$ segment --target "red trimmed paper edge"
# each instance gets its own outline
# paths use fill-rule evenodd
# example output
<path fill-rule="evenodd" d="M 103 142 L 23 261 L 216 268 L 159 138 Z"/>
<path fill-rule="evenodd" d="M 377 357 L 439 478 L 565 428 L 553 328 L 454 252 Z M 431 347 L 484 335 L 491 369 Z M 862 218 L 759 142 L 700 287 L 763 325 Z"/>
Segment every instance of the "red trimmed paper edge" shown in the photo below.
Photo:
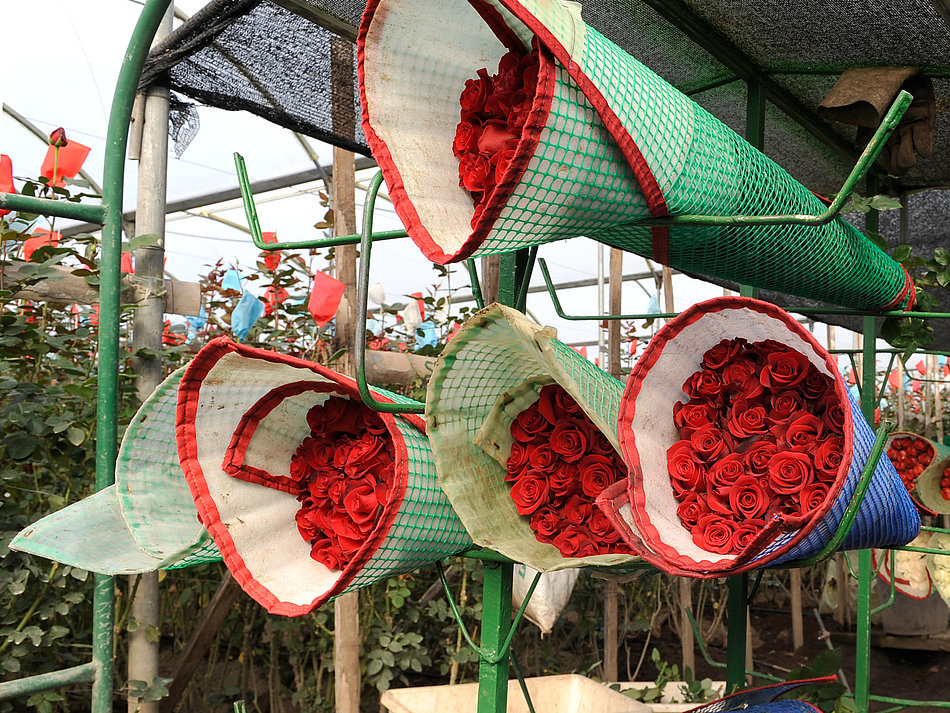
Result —
<path fill-rule="evenodd" d="M 876 572 L 878 577 L 889 587 L 891 582 L 890 558 L 888 554 L 889 550 L 881 550 L 878 548 L 872 548 L 872 569 Z M 896 573 L 893 575 L 895 590 L 908 597 L 913 599 L 922 600 L 927 599 L 933 591 L 933 581 L 928 569 L 927 572 L 927 580 L 928 588 L 926 594 L 922 595 L 912 593 L 904 588 L 910 586 L 910 581 L 902 578 L 897 577 Z M 877 554 L 880 550 L 885 556 L 883 562 L 879 565 Z"/>
<path fill-rule="evenodd" d="M 642 557 L 664 571 L 674 573 L 671 567 L 681 573 L 707 578 L 719 577 L 763 567 L 791 550 L 810 533 L 831 509 L 848 475 L 853 457 L 854 424 L 847 392 L 833 359 L 817 340 L 785 311 L 768 302 L 745 297 L 719 297 L 693 305 L 660 329 L 632 370 L 620 404 L 618 418 L 622 454 L 629 467 L 628 488 L 633 517 L 645 547 Z M 775 533 L 778 526 L 783 530 L 799 528 L 799 532 L 786 543 L 762 559 L 751 561 L 764 547 L 762 540 L 766 532 L 758 536 L 747 551 L 731 560 L 696 561 L 681 554 L 672 547 L 663 543 L 658 531 L 644 511 L 646 497 L 642 486 L 641 463 L 634 433 L 629 426 L 635 415 L 635 401 L 647 373 L 662 355 L 665 344 L 673 339 L 686 327 L 713 312 L 738 309 L 750 310 L 779 321 L 811 346 L 817 356 L 823 359 L 835 382 L 835 391 L 845 406 L 844 449 L 838 475 L 822 505 L 801 518 L 774 521 L 777 525 L 770 532 Z"/>
<path fill-rule="evenodd" d="M 491 226 L 485 223 L 488 215 L 497 209 L 496 219 L 525 169 L 536 148 L 553 96 L 553 70 L 551 74 L 551 86 L 543 88 L 539 81 L 527 127 L 540 109 L 544 119 L 534 137 L 527 136 L 527 131 L 523 131 L 516 153 L 503 180 L 489 198 L 489 204 L 472 233 L 455 253 L 448 254 L 438 245 L 422 222 L 405 189 L 401 175 L 388 146 L 373 129 L 365 90 L 365 43 L 371 23 L 382 0 L 369 0 L 361 20 L 357 38 L 357 73 L 362 112 L 361 125 L 373 155 L 385 178 L 394 207 L 409 234 L 429 260 L 443 264 L 468 258 L 483 242 Z M 565 68 L 595 109 L 629 165 L 646 200 L 651 217 L 664 217 L 670 213 L 661 189 L 641 151 L 603 95 L 572 59 L 570 55 L 549 30 L 519 3 L 512 0 L 498 0 L 502 5 L 533 32 L 535 36 Z M 507 48 L 513 34 L 495 9 L 480 0 L 468 0 L 473 7 Z M 665 254 L 668 241 L 668 229 L 660 228 L 654 231 L 654 243 Z M 531 151 L 522 157 L 522 144 Z M 505 31 L 500 30 L 499 23 L 504 25 Z"/>
<path fill-rule="evenodd" d="M 215 502 L 207 486 L 197 455 L 197 437 L 195 423 L 201 384 L 219 360 L 231 352 L 269 362 L 305 368 L 356 392 L 355 381 L 312 362 L 236 343 L 226 337 L 219 337 L 205 346 L 189 364 L 181 380 L 176 418 L 176 432 L 180 463 L 197 508 L 199 517 L 216 543 L 227 566 L 242 589 L 270 613 L 288 616 L 299 616 L 309 613 L 343 591 L 388 532 L 398 512 L 398 508 L 388 507 L 373 532 L 383 536 L 369 538 L 343 570 L 335 583 L 308 605 L 293 604 L 281 600 L 254 578 L 239 552 L 227 528 L 222 521 Z M 393 440 L 397 464 L 408 462 L 408 452 L 401 438 Z M 393 484 L 400 494 L 405 492 L 406 468 L 397 466 L 395 473 L 403 482 Z M 416 415 L 401 416 L 424 433 L 424 421 Z M 390 505 L 398 501 L 392 497 Z M 380 400 L 391 401 L 379 396 Z"/>

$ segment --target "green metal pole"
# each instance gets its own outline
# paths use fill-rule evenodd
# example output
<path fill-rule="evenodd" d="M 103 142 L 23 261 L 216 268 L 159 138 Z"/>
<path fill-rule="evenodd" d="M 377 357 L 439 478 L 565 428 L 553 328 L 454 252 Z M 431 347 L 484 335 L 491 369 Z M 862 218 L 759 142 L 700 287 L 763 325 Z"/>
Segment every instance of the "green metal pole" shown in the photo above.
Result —
<path fill-rule="evenodd" d="M 507 710 L 507 702 L 509 667 L 509 656 L 504 656 L 494 664 L 488 659 L 494 657 L 503 647 L 507 637 L 511 620 L 511 608 L 513 564 L 497 562 L 485 561 L 484 566 L 481 648 L 485 655 L 480 659 L 477 709 L 478 713 L 500 713 Z"/>
<path fill-rule="evenodd" d="M 0 701 L 68 685 L 91 682 L 95 679 L 97 667 L 93 662 L 61 670 L 0 683 Z"/>
<path fill-rule="evenodd" d="M 101 256 L 97 412 L 96 488 L 100 490 L 114 483 L 117 448 L 117 410 L 119 355 L 120 271 L 125 158 L 131 114 L 139 78 L 153 38 L 171 0 L 148 0 L 132 33 L 119 74 L 108 123 L 102 199 L 103 223 Z M 92 707 L 93 713 L 109 713 L 112 709 L 112 686 L 114 667 L 114 583 L 112 577 L 96 574 L 93 609 L 93 660 L 97 667 L 97 676 L 93 685 Z"/>
<path fill-rule="evenodd" d="M 728 692 L 745 686 L 746 672 L 747 616 L 747 606 L 748 578 L 746 574 L 732 576 L 728 580 L 728 612 L 727 629 L 728 643 L 726 676 Z M 749 80 L 747 86 L 746 139 L 752 146 L 761 150 L 764 144 L 765 114 L 765 93 L 762 85 L 759 81 Z M 740 296 L 758 298 L 759 288 L 747 285 L 740 285 Z"/>

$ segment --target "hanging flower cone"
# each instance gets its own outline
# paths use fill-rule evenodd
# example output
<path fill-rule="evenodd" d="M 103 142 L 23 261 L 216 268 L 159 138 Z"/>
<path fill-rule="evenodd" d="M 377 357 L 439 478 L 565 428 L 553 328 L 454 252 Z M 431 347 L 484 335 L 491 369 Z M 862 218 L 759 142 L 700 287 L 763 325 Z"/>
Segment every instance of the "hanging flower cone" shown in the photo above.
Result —
<path fill-rule="evenodd" d="M 537 325 L 512 308 L 493 305 L 475 314 L 448 344 L 437 361 L 428 387 L 426 413 L 441 485 L 475 542 L 542 572 L 583 565 L 612 565 L 636 561 L 615 530 L 593 504 L 596 495 L 611 483 L 625 478 L 626 470 L 619 457 L 616 415 L 624 385 L 556 339 L 554 329 Z"/>
<path fill-rule="evenodd" d="M 694 227 L 652 228 L 634 225 L 644 218 L 683 214 L 737 215 L 816 214 L 825 210 L 819 199 L 725 125 L 582 21 L 579 4 L 521 0 L 370 0 L 358 34 L 358 61 L 364 132 L 386 180 L 396 210 L 408 232 L 430 260 L 441 263 L 583 235 L 681 269 L 862 309 L 901 308 L 913 301 L 912 281 L 901 266 L 840 218 L 824 226 Z"/>
<path fill-rule="evenodd" d="M 598 502 L 612 521 L 647 560 L 666 572 L 698 577 L 719 577 L 815 555 L 827 544 L 841 522 L 871 451 L 874 435 L 849 393 L 830 355 L 799 323 L 774 305 L 747 298 L 718 298 L 691 307 L 660 330 L 630 375 L 620 410 L 620 442 L 630 473 L 627 492 L 606 492 Z M 912 540 L 919 531 L 920 518 L 891 461 L 882 456 L 842 549 L 897 546 Z"/>
<path fill-rule="evenodd" d="M 889 436 L 885 446 L 885 453 L 894 465 L 905 486 L 914 498 L 923 504 L 929 510 L 940 513 L 950 513 L 950 472 L 945 472 L 950 466 L 950 448 L 912 432 L 896 431 Z"/>
<path fill-rule="evenodd" d="M 472 542 L 438 485 L 424 422 L 418 417 L 377 414 L 361 404 L 354 380 L 307 361 L 247 347 L 223 338 L 212 341 L 190 363 L 181 384 L 177 425 L 179 458 L 201 518 L 220 549 L 224 561 L 243 589 L 270 612 L 292 616 L 306 614 L 339 594 L 439 560 L 468 548 Z M 408 401 L 391 393 L 376 392 L 383 401 Z"/>
<path fill-rule="evenodd" d="M 160 569 L 172 569 L 220 559 L 218 551 L 203 525 L 198 521 L 197 512 L 178 460 L 175 426 L 179 384 L 184 373 L 184 367 L 167 378 L 142 405 L 127 428 L 118 452 L 115 484 L 34 523 L 18 534 L 11 543 L 11 548 L 41 556 L 94 572 L 111 575 L 140 573 Z"/>
<path fill-rule="evenodd" d="M 950 448 L 934 441 L 927 441 L 935 450 L 935 455 L 932 461 L 917 477 L 915 484 L 915 495 L 925 507 L 939 514 L 950 514 Z"/>

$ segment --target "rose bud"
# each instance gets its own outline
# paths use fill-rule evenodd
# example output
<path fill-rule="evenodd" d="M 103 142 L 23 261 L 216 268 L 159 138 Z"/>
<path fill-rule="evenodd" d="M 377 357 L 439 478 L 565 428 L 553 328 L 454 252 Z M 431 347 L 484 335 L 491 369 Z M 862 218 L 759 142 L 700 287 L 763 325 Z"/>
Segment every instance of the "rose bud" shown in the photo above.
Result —
<path fill-rule="evenodd" d="M 62 147 L 67 146 L 68 142 L 64 128 L 60 127 L 51 132 L 49 136 L 49 144 L 56 147 Z"/>

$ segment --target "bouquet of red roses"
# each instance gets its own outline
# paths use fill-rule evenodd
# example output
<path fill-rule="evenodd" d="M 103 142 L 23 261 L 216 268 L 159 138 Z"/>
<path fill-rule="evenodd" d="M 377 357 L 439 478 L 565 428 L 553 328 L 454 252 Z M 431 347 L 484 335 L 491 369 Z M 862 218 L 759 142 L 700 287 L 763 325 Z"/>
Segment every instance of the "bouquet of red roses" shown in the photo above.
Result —
<path fill-rule="evenodd" d="M 472 542 L 439 486 L 423 420 L 419 416 L 379 414 L 362 405 L 354 380 L 307 361 L 240 345 L 223 338 L 208 343 L 188 365 L 179 390 L 177 440 L 180 462 L 202 521 L 218 547 L 227 566 L 244 590 L 272 613 L 301 616 L 339 594 L 433 562 L 468 548 Z M 374 389 L 376 399 L 391 401 L 405 398 Z"/>
<path fill-rule="evenodd" d="M 888 444 L 887 454 L 894 463 L 908 488 L 924 507 L 932 513 L 946 514 L 950 512 L 950 447 L 912 433 L 899 432 L 894 434 Z"/>
<path fill-rule="evenodd" d="M 530 526 L 539 542 L 552 543 L 565 558 L 620 553 L 634 554 L 600 510 L 593 506 L 596 498 L 604 489 L 626 476 L 626 469 L 619 455 L 607 439 L 584 413 L 578 403 L 558 384 L 550 384 L 541 389 L 537 401 L 519 414 L 510 427 L 513 441 L 507 463 L 505 481 L 511 484 L 511 495 L 519 514 L 530 518 Z"/>
<path fill-rule="evenodd" d="M 667 461 L 679 518 L 699 547 L 721 554 L 737 554 L 750 545 L 775 514 L 803 518 L 823 503 L 836 479 L 842 460 L 845 413 L 834 389 L 834 379 L 818 370 L 805 355 L 775 340 L 750 343 L 740 337 L 722 341 L 704 353 L 699 369 L 682 385 L 689 401 L 674 403 L 672 416 L 681 438 L 667 450 Z"/>
<path fill-rule="evenodd" d="M 626 470 L 620 458 L 616 424 L 623 384 L 556 339 L 554 329 L 538 325 L 514 309 L 494 304 L 473 315 L 450 341 L 437 360 L 428 384 L 426 411 L 430 438 L 442 487 L 475 543 L 542 572 L 589 565 L 608 566 L 638 562 L 631 549 L 618 541 L 612 527 L 592 502 L 600 491 L 622 480 Z"/>
<path fill-rule="evenodd" d="M 630 375 L 619 412 L 621 449 L 630 474 L 626 487 L 618 485 L 602 493 L 597 502 L 624 538 L 642 557 L 668 573 L 712 578 L 808 557 L 823 550 L 841 522 L 871 454 L 874 435 L 839 374 L 836 361 L 801 324 L 775 305 L 744 297 L 722 297 L 694 305 L 666 324 L 649 344 Z M 920 517 L 890 460 L 880 457 L 842 549 L 889 547 L 909 542 L 920 530 Z M 670 385 L 684 383 L 685 396 Z"/>
<path fill-rule="evenodd" d="M 932 462 L 936 454 L 934 446 L 926 439 L 911 433 L 901 433 L 890 436 L 885 453 L 894 465 L 902 481 L 909 492 L 913 492 L 917 479 Z"/>

